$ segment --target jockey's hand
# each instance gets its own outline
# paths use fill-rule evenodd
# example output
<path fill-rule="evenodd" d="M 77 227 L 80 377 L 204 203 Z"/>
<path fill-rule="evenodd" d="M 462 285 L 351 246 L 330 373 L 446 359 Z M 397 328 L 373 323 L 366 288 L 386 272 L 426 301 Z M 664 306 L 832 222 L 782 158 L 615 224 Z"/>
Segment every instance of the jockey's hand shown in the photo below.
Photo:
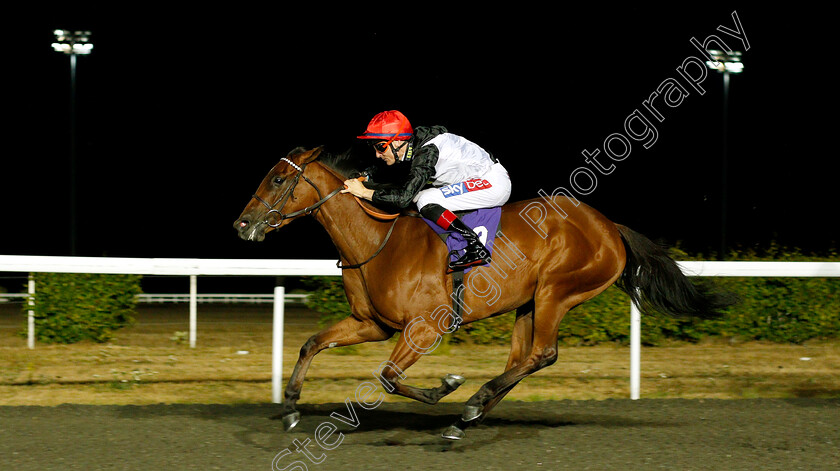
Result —
<path fill-rule="evenodd" d="M 375 190 L 366 188 L 362 182 L 357 179 L 349 179 L 344 182 L 345 189 L 340 192 L 345 193 L 350 193 L 357 197 L 366 199 L 370 201 Z"/>

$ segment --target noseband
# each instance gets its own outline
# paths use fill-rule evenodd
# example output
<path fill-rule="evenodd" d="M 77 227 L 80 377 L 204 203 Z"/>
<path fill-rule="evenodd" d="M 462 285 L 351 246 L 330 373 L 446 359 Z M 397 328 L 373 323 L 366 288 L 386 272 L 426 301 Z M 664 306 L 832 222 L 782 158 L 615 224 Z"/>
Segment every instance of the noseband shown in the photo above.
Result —
<path fill-rule="evenodd" d="M 335 189 L 322 198 L 319 188 L 307 177 L 303 174 L 308 162 L 300 166 L 296 164 L 285 156 L 281 161 L 285 161 L 297 171 L 291 184 L 283 194 L 274 204 L 270 204 L 255 193 L 251 196 L 261 203 L 268 209 L 264 223 L 269 226 L 275 228 L 279 226 L 283 220 L 309 214 L 316 210 L 323 204 L 342 190 L 343 186 Z M 282 210 L 288 200 L 291 196 L 301 177 L 314 188 L 320 200 L 312 205 L 297 211 L 289 213 L 283 213 Z M 276 223 L 268 222 L 272 213 L 275 214 L 278 219 Z M 274 208 L 279 205 L 279 209 Z"/>

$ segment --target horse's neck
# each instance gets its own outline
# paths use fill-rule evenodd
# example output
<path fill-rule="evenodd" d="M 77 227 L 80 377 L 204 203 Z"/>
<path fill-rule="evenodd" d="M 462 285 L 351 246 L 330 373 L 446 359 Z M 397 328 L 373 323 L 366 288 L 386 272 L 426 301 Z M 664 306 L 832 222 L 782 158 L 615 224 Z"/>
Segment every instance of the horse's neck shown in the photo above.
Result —
<path fill-rule="evenodd" d="M 341 256 L 351 263 L 360 263 L 369 257 L 378 247 L 386 233 L 390 224 L 381 223 L 368 216 L 361 207 L 349 193 L 345 194 L 340 193 L 324 203 L 315 214 L 315 219 L 323 226 L 338 249 Z M 318 166 L 324 175 L 318 175 L 319 185 L 328 188 L 334 188 L 344 183 L 339 176 L 323 166 Z"/>

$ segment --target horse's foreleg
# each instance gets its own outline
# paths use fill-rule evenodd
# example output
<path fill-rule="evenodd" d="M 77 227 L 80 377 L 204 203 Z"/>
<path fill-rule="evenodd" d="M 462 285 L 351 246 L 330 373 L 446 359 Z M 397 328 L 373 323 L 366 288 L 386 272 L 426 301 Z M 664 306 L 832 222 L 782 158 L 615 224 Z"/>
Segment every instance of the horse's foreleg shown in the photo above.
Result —
<path fill-rule="evenodd" d="M 302 347 L 296 364 L 286 387 L 282 413 L 279 415 L 283 418 L 284 427 L 287 431 L 295 426 L 300 416 L 295 407 L 296 403 L 300 396 L 304 378 L 314 356 L 324 349 L 352 345 L 372 341 L 379 341 L 389 339 L 394 332 L 385 330 L 371 320 L 360 320 L 351 316 L 312 336 Z"/>
<path fill-rule="evenodd" d="M 436 325 L 423 321 L 411 322 L 402 333 L 388 361 L 384 363 L 380 375 L 380 379 L 385 389 L 390 393 L 399 395 L 420 401 L 429 404 L 435 404 L 442 398 L 455 390 L 465 381 L 461 375 L 449 374 L 442 378 L 442 384 L 435 388 L 421 388 L 403 384 L 399 381 L 406 378 L 404 371 L 425 354 L 431 353 L 439 344 L 442 339 L 442 333 L 438 330 Z"/>

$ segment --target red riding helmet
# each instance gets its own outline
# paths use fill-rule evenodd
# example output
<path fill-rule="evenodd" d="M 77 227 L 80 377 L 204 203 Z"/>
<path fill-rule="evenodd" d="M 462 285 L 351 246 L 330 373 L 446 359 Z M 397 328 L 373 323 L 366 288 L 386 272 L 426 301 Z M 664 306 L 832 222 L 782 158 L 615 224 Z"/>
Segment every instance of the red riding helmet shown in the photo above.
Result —
<path fill-rule="evenodd" d="M 380 112 L 373 117 L 364 133 L 357 138 L 362 139 L 386 140 L 389 142 L 396 140 L 406 140 L 410 139 L 413 133 L 413 129 L 408 119 L 400 111 L 394 110 Z"/>

